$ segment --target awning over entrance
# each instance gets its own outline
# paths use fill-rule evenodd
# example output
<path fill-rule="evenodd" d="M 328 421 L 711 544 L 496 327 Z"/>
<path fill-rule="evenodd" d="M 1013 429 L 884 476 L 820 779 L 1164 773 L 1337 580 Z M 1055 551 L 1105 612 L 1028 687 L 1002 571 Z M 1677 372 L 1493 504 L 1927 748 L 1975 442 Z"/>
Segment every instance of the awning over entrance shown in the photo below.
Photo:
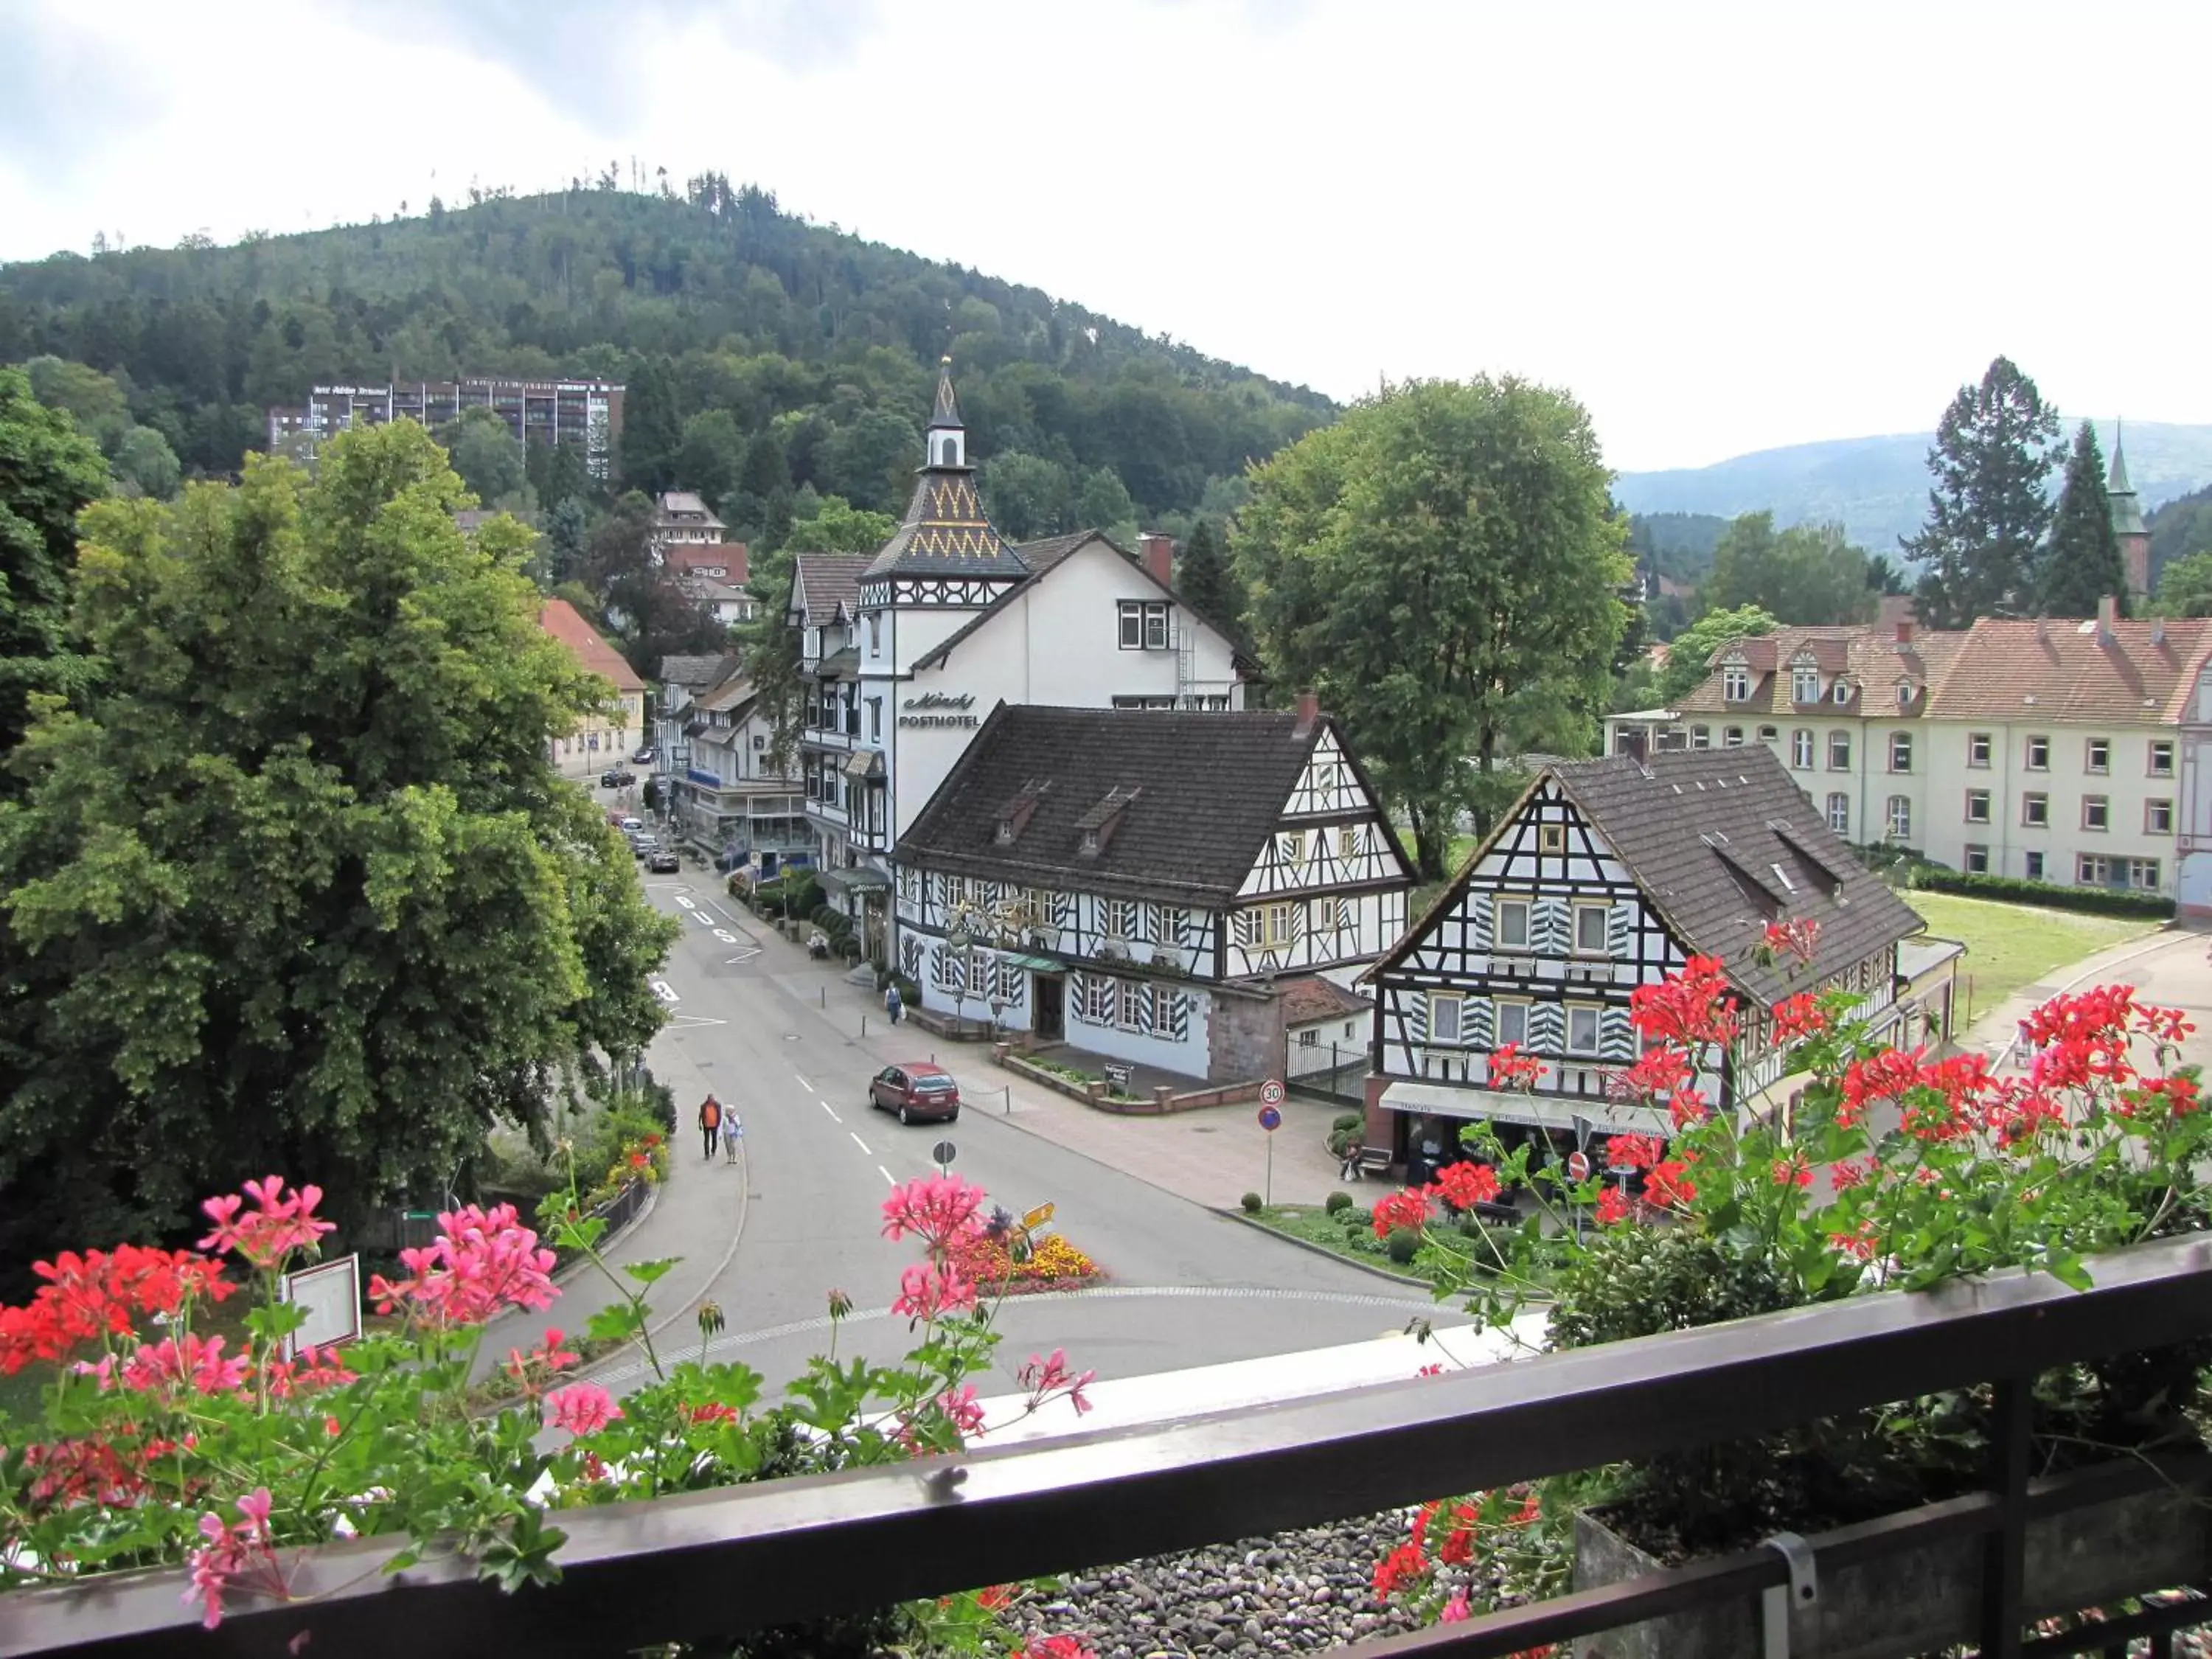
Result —
<path fill-rule="evenodd" d="M 1032 956 L 1006 953 L 1000 956 L 1000 960 L 1018 969 L 1038 972 L 1056 972 L 1063 970 L 1066 964 L 1055 960 Z"/>
<path fill-rule="evenodd" d="M 1670 1138 L 1674 1130 L 1666 1112 L 1613 1101 L 1488 1090 L 1468 1085 L 1403 1081 L 1389 1084 L 1379 1102 L 1387 1109 L 1474 1121 L 1488 1120 L 1573 1133 L 1577 1115 L 1589 1120 L 1597 1133 L 1639 1133 Z"/>
<path fill-rule="evenodd" d="M 860 867 L 820 870 L 817 873 L 822 885 L 841 894 L 882 890 L 890 887 L 889 878 L 880 872 L 868 867 Z"/>

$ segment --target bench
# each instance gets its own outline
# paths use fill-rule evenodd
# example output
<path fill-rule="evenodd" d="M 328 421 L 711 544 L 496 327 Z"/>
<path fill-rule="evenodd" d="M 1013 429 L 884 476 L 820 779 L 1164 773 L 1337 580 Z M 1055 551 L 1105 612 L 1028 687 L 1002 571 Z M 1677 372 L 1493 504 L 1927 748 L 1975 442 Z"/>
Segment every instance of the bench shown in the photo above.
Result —
<path fill-rule="evenodd" d="M 1129 1090 L 1133 1078 L 1133 1066 L 1132 1063 L 1105 1061 L 1102 1066 L 1103 1078 L 1110 1088 L 1127 1093 Z"/>
<path fill-rule="evenodd" d="M 1391 1154 L 1387 1148 L 1374 1147 L 1360 1149 L 1352 1163 L 1352 1172 L 1355 1178 L 1363 1179 L 1386 1175 L 1392 1163 Z"/>

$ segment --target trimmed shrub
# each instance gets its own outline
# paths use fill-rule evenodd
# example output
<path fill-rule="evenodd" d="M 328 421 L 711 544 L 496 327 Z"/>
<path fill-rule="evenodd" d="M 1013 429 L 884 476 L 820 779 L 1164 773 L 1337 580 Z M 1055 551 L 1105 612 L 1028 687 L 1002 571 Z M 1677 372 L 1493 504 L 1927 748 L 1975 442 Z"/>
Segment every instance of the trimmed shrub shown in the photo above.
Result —
<path fill-rule="evenodd" d="M 1907 870 L 1906 889 L 1929 890 L 2094 915 L 2163 920 L 2172 917 L 2176 906 L 2172 897 L 2153 893 L 2063 885 L 2015 878 L 1958 872 L 1939 866 L 1916 866 Z"/>
<path fill-rule="evenodd" d="M 1263 1207 L 1263 1201 L 1261 1194 L 1249 1191 L 1243 1194 L 1240 1201 L 1243 1208 L 1247 1213 L 1257 1214 Z"/>
<path fill-rule="evenodd" d="M 1354 1206 L 1336 1213 L 1336 1219 L 1351 1232 L 1370 1229 L 1373 1218 L 1371 1209 Z"/>
<path fill-rule="evenodd" d="M 1337 1190 L 1329 1194 L 1325 1200 L 1324 1209 L 1330 1215 L 1334 1216 L 1352 1207 L 1353 1200 L 1350 1194 Z"/>
<path fill-rule="evenodd" d="M 1395 1228 L 1384 1241 L 1385 1254 L 1392 1263 L 1401 1266 L 1411 1265 L 1422 1245 L 1420 1235 L 1411 1228 Z"/>
<path fill-rule="evenodd" d="M 1341 1158 L 1350 1144 L 1361 1139 L 1364 1129 L 1364 1119 L 1363 1114 L 1343 1114 L 1334 1119 L 1327 1136 L 1327 1146 L 1332 1156 Z"/>

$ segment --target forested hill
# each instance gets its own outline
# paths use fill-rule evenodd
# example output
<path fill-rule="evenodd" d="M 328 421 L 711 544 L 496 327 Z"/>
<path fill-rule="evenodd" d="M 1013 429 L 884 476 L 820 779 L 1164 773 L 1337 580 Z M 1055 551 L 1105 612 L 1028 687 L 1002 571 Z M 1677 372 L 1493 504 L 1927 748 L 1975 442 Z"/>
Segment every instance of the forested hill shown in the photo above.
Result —
<path fill-rule="evenodd" d="M 237 246 L 143 249 L 0 266 L 0 364 L 52 355 L 116 374 L 137 423 L 161 431 L 188 469 L 228 472 L 263 441 L 265 406 L 300 402 L 311 384 L 498 374 L 595 376 L 635 381 L 651 359 L 666 359 L 678 419 L 727 410 L 742 441 L 737 464 L 883 511 L 902 507 L 940 355 L 953 356 L 972 454 L 1036 459 L 1008 477 L 1024 535 L 1115 505 L 1110 471 L 1147 519 L 1185 516 L 1256 459 L 1334 416 L 1330 402 L 1015 284 L 815 226 L 781 210 L 772 195 L 707 174 L 681 197 L 599 190 L 487 199 L 466 208 L 297 235 L 250 237 Z M 769 434 L 781 463 L 750 441 Z M 714 497 L 714 479 L 682 480 Z"/>

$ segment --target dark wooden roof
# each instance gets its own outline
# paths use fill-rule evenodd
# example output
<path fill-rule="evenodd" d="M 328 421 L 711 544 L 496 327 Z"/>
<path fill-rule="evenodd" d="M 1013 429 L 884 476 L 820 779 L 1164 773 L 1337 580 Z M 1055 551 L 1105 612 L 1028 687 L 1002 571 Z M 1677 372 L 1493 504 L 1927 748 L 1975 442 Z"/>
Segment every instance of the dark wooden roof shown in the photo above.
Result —
<path fill-rule="evenodd" d="M 1767 1006 L 1923 929 L 1923 920 L 1858 861 L 1809 805 L 1780 762 L 1762 745 L 1654 754 L 1641 764 L 1627 757 L 1562 763 L 1550 769 L 1572 801 L 1591 822 L 1688 950 L 1724 959 L 1735 983 Z M 1756 953 L 1770 920 L 1812 920 L 1820 926 L 1811 969 L 1788 974 L 1794 963 L 1761 963 Z"/>
<path fill-rule="evenodd" d="M 827 553 L 802 552 L 794 556 L 794 580 L 803 594 L 814 626 L 830 624 L 840 606 L 848 616 L 856 611 L 859 584 L 872 556 L 866 553 L 846 552 Z"/>
<path fill-rule="evenodd" d="M 897 846 L 894 858 L 903 864 L 1002 880 L 1147 896 L 1207 906 L 1226 905 L 1256 864 L 1309 759 L 1327 717 L 1301 732 L 1296 714 L 1076 709 L 1000 704 Z M 1030 790 L 1037 804 L 1009 846 L 997 844 L 997 827 L 1006 806 Z M 1112 816 L 1112 830 L 1095 857 L 1083 854 L 1081 824 Z M 1099 809 L 1115 793 L 1125 799 L 1118 814 L 1102 815 Z"/>

